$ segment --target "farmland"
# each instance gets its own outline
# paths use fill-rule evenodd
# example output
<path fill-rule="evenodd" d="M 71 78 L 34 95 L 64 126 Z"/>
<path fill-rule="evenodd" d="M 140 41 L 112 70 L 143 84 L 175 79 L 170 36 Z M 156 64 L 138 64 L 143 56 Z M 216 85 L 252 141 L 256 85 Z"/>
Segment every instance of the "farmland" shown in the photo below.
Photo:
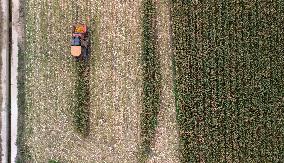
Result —
<path fill-rule="evenodd" d="M 47 162 L 50 159 L 59 160 L 63 162 L 91 162 L 95 160 L 110 162 L 121 159 L 130 161 L 134 159 L 138 130 L 138 116 L 140 105 L 139 68 L 137 59 L 139 54 L 139 34 L 132 31 L 138 31 L 138 4 L 124 5 L 114 1 L 103 1 L 99 2 L 91 1 L 86 2 L 82 1 L 36 1 L 26 1 L 27 10 L 26 19 L 26 34 L 25 67 L 26 71 L 25 90 L 26 95 L 24 121 L 22 157 L 27 162 L 43 161 Z M 90 93 L 89 116 L 89 123 L 90 129 L 88 137 L 83 137 L 74 130 L 74 116 L 77 104 L 76 87 L 78 76 L 75 63 L 70 56 L 69 45 L 70 41 L 70 27 L 77 19 L 87 23 L 91 28 L 92 49 L 90 61 L 89 88 Z M 134 15 L 130 15 L 125 8 L 130 8 Z M 125 22 L 132 22 L 131 26 Z"/>
<path fill-rule="evenodd" d="M 19 161 L 29 163 L 56 160 L 63 162 L 186 162 L 280 162 L 284 159 L 283 151 L 284 145 L 284 111 L 284 93 L 283 32 L 284 2 L 280 0 L 268 2 L 258 1 L 170 1 L 148 0 L 125 1 L 115 0 L 56 0 L 28 0 L 24 2 L 25 36 L 24 47 L 19 55 L 19 106 L 20 110 L 19 137 Z M 90 27 L 91 47 L 90 58 L 86 64 L 76 63 L 70 55 L 70 45 L 71 25 L 76 21 L 85 23 Z"/>
<path fill-rule="evenodd" d="M 140 136 L 146 136 L 140 133 L 140 123 L 144 123 L 143 118 L 139 119 L 143 109 L 143 89 L 141 49 L 141 35 L 142 31 L 140 22 L 141 12 L 141 2 L 97 1 L 75 1 L 36 1 L 32 0 L 25 3 L 25 17 L 26 23 L 25 32 L 26 38 L 25 49 L 19 57 L 22 57 L 23 82 L 20 87 L 21 93 L 25 98 L 20 99 L 23 110 L 21 119 L 24 123 L 20 125 L 20 158 L 25 162 L 47 161 L 52 159 L 64 162 L 90 162 L 97 161 L 114 162 L 114 160 L 121 160 L 127 162 L 137 162 L 138 156 L 143 154 L 144 145 L 140 141 Z M 87 23 L 90 28 L 91 42 L 91 49 L 88 79 L 89 103 L 86 108 L 80 108 L 82 103 L 77 99 L 84 97 L 77 84 L 84 85 L 85 80 L 77 69 L 81 67 L 72 60 L 69 49 L 71 30 L 70 26 L 77 20 Z M 88 126 L 81 125 L 80 116 L 88 119 Z M 83 135 L 77 133 L 78 125 L 87 130 Z M 81 114 L 83 109 L 87 109 L 85 113 Z"/>
<path fill-rule="evenodd" d="M 226 1 L 182 1 L 174 1 L 172 11 L 174 39 L 173 44 L 175 52 L 174 56 L 177 109 L 177 117 L 180 128 L 179 134 L 180 144 L 181 162 L 283 162 L 284 135 L 283 130 L 283 90 L 283 67 L 283 38 L 284 34 L 283 27 L 283 1 Z"/>

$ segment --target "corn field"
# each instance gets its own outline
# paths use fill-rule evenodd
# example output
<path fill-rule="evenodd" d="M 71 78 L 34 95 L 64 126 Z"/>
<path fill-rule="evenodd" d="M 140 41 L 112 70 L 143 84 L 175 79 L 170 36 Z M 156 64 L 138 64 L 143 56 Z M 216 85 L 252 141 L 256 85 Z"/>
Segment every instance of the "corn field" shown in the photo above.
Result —
<path fill-rule="evenodd" d="M 284 92 L 283 81 L 284 69 L 283 58 L 283 13 L 284 1 L 201 1 L 183 2 L 179 1 L 173 2 L 173 8 L 172 12 L 175 54 L 174 58 L 175 64 L 176 81 L 177 117 L 180 128 L 179 134 L 181 150 L 180 150 L 182 162 L 280 162 L 284 160 L 283 155 L 284 140 L 283 125 L 283 96 Z"/>
<path fill-rule="evenodd" d="M 64 163 L 113 162 L 284 162 L 284 71 L 284 0 L 261 1 L 229 0 L 210 1 L 200 0 L 187 1 L 175 0 L 139 0 L 133 1 L 111 0 L 28 0 L 24 2 L 25 38 L 24 47 L 19 55 L 20 62 L 19 75 L 19 106 L 20 110 L 19 141 L 19 161 L 31 163 L 36 162 L 46 162 L 54 160 Z M 86 65 L 77 64 L 70 54 L 71 25 L 77 22 L 86 23 L 89 28 L 91 43 L 90 57 Z"/>

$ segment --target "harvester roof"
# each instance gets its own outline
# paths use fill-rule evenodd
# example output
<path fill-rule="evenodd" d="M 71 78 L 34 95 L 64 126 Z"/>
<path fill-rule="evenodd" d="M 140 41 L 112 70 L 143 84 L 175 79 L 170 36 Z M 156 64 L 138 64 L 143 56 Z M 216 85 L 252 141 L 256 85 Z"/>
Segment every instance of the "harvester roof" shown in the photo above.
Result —
<path fill-rule="evenodd" d="M 71 46 L 71 55 L 75 57 L 77 57 L 81 55 L 81 46 Z"/>

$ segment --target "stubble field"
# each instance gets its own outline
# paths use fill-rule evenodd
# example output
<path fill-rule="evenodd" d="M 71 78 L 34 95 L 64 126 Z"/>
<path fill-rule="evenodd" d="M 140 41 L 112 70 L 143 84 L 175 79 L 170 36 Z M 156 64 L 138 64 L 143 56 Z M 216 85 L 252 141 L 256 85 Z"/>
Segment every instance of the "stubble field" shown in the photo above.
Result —
<path fill-rule="evenodd" d="M 148 155 L 148 147 L 155 151 L 153 143 L 148 142 L 142 143 L 148 135 L 140 132 L 140 124 L 144 122 L 143 116 L 147 116 L 143 110 L 143 92 L 142 65 L 144 61 L 141 57 L 141 35 L 142 31 L 141 19 L 142 1 L 136 1 L 79 1 L 47 1 L 30 0 L 25 2 L 25 35 L 26 39 L 24 52 L 20 54 L 23 60 L 24 82 L 21 86 L 22 94 L 25 98 L 21 100 L 22 118 L 23 124 L 20 124 L 20 159 L 24 162 L 46 162 L 50 160 L 58 160 L 62 162 L 112 162 L 116 161 L 127 162 L 136 162 Z M 79 81 L 78 66 L 70 55 L 70 47 L 71 25 L 76 22 L 84 22 L 90 27 L 91 49 L 89 64 L 88 87 L 89 92 L 87 114 L 88 131 L 86 135 L 81 134 L 76 131 L 74 120 L 76 120 L 76 111 L 78 104 L 78 93 L 76 87 Z M 174 109 L 174 97 L 166 91 L 163 99 L 165 104 L 172 102 L 170 109 Z M 168 159 L 161 155 L 163 151 L 160 146 L 160 152 L 154 156 L 163 159 Z M 170 63 L 170 53 L 163 57 Z M 176 121 L 172 116 L 173 122 L 164 122 L 164 127 Z M 167 82 L 163 86 L 168 89 L 171 83 Z M 161 46 L 167 48 L 168 42 Z M 162 129 L 165 135 L 168 129 Z M 158 141 L 163 143 L 168 138 Z M 166 34 L 162 39 L 168 39 Z M 172 149 L 166 149 L 170 154 Z"/>

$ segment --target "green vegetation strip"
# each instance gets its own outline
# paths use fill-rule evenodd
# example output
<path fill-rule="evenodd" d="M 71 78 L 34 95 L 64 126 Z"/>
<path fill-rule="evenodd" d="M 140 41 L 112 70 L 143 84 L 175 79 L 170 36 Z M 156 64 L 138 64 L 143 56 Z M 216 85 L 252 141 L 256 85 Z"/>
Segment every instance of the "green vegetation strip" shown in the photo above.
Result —
<path fill-rule="evenodd" d="M 142 41 L 142 48 L 143 82 L 144 87 L 143 90 L 143 110 L 141 116 L 141 135 L 142 139 L 140 161 L 145 162 L 149 156 L 151 144 L 153 139 L 155 135 L 155 131 L 157 124 L 157 116 L 159 111 L 160 103 L 160 92 L 161 86 L 160 81 L 161 83 L 160 76 L 160 68 L 159 57 L 156 51 L 157 46 L 156 41 L 155 21 L 156 11 L 154 4 L 151 0 L 144 0 L 142 4 L 143 9 L 142 28 L 143 26 Z"/>
<path fill-rule="evenodd" d="M 185 162 L 189 162 L 193 160 L 192 156 L 195 156 L 196 152 L 193 152 L 198 148 L 192 143 L 195 143 L 194 136 L 190 136 L 194 130 L 194 123 L 196 122 L 195 115 L 194 110 L 190 110 L 190 102 L 189 98 L 192 90 L 194 81 L 192 79 L 190 82 L 190 76 L 192 70 L 190 67 L 190 57 L 189 53 L 191 48 L 190 46 L 191 38 L 191 34 L 189 20 L 189 10 L 190 4 L 186 3 L 178 2 L 173 2 L 172 18 L 173 24 L 173 34 L 174 32 L 173 41 L 173 46 L 175 49 L 174 60 L 176 68 L 174 69 L 176 70 L 175 81 L 177 94 L 176 92 L 177 107 L 177 115 L 180 132 L 179 134 L 180 140 L 180 147 L 181 161 Z"/>
<path fill-rule="evenodd" d="M 30 19 L 33 15 L 31 14 L 33 13 L 27 14 L 26 13 L 30 12 L 30 8 L 25 6 L 27 6 L 28 2 L 26 1 L 21 0 L 21 6 L 22 4 L 21 12 L 20 12 L 22 20 L 24 23 L 29 22 L 25 25 L 24 36 L 28 39 L 22 43 L 24 44 L 20 46 L 19 45 L 18 64 L 18 75 L 17 79 L 18 83 L 18 105 L 19 109 L 18 124 L 18 134 L 17 141 L 18 151 L 17 162 L 20 163 L 27 161 L 31 158 L 31 154 L 26 144 L 25 143 L 25 136 L 29 131 L 25 131 L 26 119 L 26 110 L 29 109 L 27 105 L 26 97 L 27 95 L 26 83 L 27 77 L 27 72 L 32 70 L 31 69 L 27 64 L 27 60 L 31 59 L 31 55 L 29 55 L 33 53 L 33 51 L 31 48 L 33 41 L 31 40 L 35 39 L 31 31 L 33 31 L 35 22 Z"/>
<path fill-rule="evenodd" d="M 77 73 L 77 79 L 75 93 L 76 99 L 74 111 L 74 122 L 76 131 L 80 133 L 84 136 L 87 136 L 89 131 L 89 83 L 89 65 L 88 61 L 80 61 L 75 64 Z"/>
<path fill-rule="evenodd" d="M 190 1 L 172 0 L 173 39 L 175 72 L 177 119 L 179 124 L 180 150 L 180 162 L 278 162 L 283 160 L 284 137 L 283 126 L 283 94 L 284 90 L 283 71 L 283 30 L 283 18 L 284 13 L 282 0 L 266 1 L 231 1 L 227 0 L 221 1 Z"/>

